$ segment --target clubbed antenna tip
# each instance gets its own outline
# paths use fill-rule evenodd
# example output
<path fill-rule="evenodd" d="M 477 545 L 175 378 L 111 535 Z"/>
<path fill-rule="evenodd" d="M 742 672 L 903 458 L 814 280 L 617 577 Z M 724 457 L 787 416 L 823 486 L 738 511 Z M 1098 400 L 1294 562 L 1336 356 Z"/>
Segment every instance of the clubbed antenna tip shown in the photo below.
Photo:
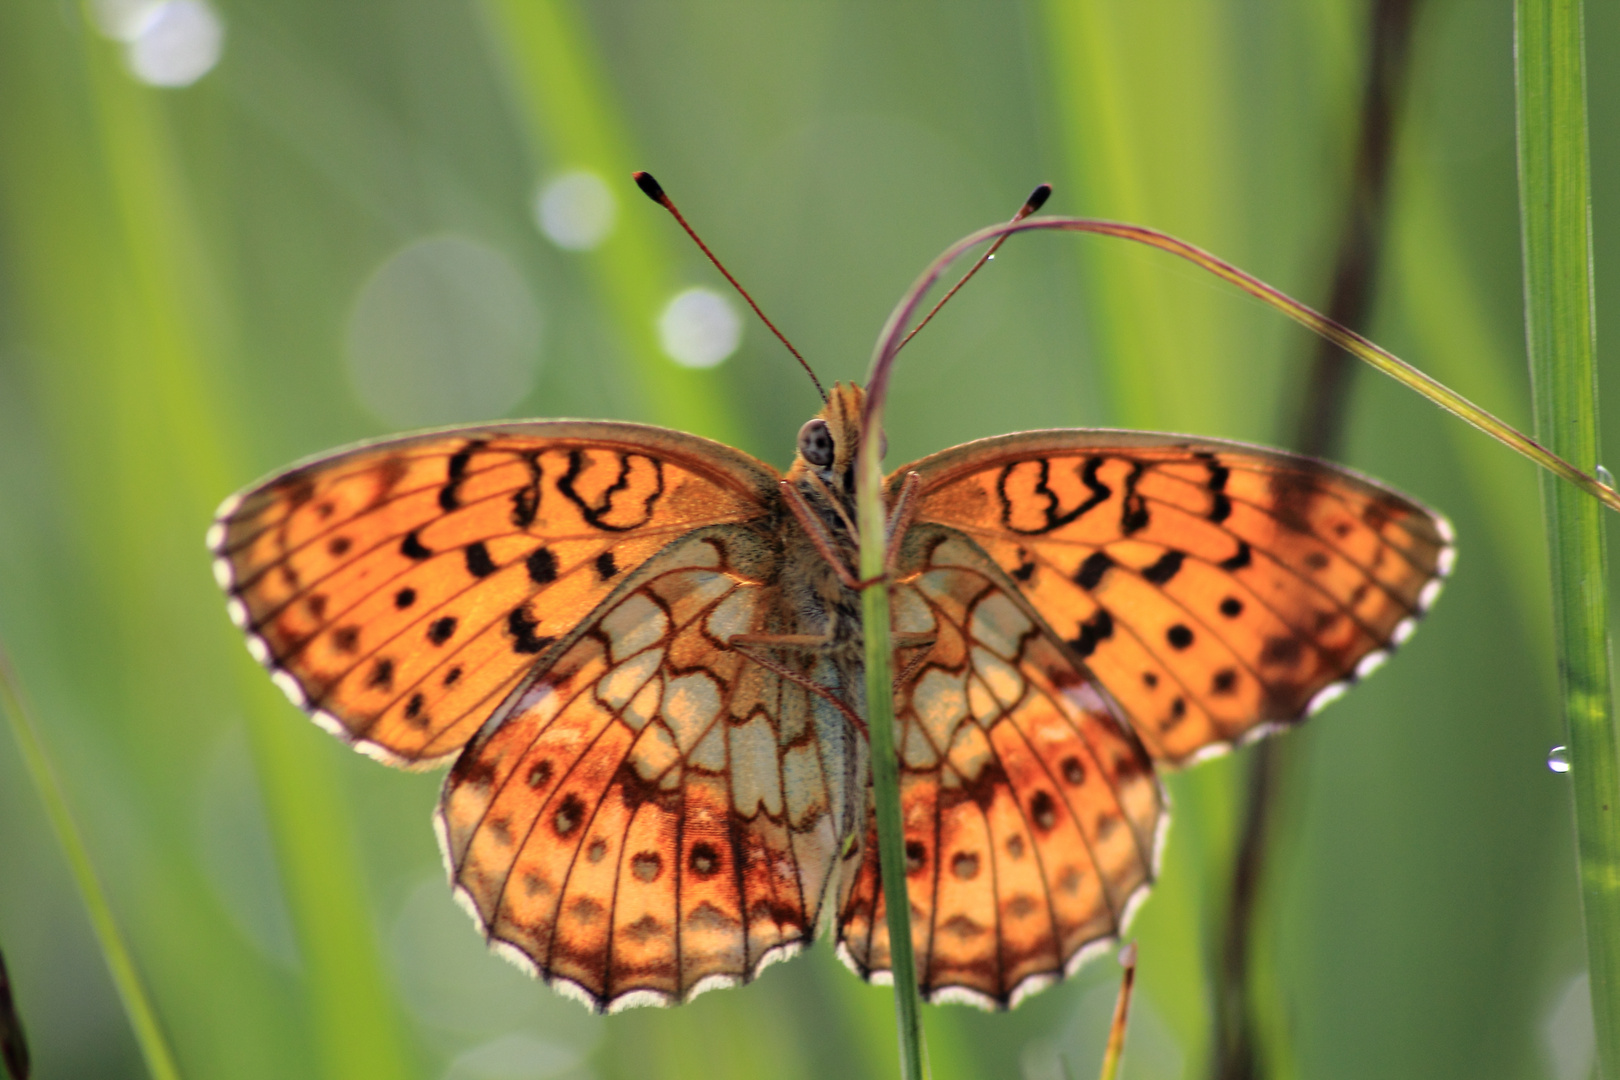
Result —
<path fill-rule="evenodd" d="M 895 349 L 896 353 L 911 341 L 935 316 L 941 309 L 995 254 L 1008 237 L 1002 234 L 991 246 L 906 336 Z M 1036 187 L 1011 221 L 1018 222 L 1038 211 L 1045 204 L 1052 193 L 1052 186 L 1046 182 Z"/>
<path fill-rule="evenodd" d="M 666 195 L 661 185 L 649 172 L 643 171 L 633 173 L 633 179 L 642 192 L 648 196 L 651 200 L 662 205 L 666 200 Z"/>

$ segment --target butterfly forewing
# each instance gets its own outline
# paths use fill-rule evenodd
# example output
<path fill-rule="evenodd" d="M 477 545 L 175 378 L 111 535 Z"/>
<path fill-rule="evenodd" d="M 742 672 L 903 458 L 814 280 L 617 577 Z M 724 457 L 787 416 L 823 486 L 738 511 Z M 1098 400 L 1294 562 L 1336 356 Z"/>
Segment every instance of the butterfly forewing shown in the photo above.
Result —
<path fill-rule="evenodd" d="M 457 431 L 380 443 L 327 457 L 285 473 L 228 502 L 211 537 L 218 575 L 255 653 L 293 699 L 335 732 L 388 760 L 424 764 L 453 754 L 515 689 L 547 650 L 570 634 L 638 565 L 695 527 L 759 518 L 776 497 L 774 472 L 737 451 L 690 436 L 630 424 L 551 422 Z"/>
<path fill-rule="evenodd" d="M 1295 721 L 1376 665 L 1409 634 L 1452 565 L 1451 531 L 1444 519 L 1397 493 L 1333 465 L 1258 448 L 1129 432 L 1031 432 L 967 444 L 898 471 L 922 474 L 918 521 L 944 523 L 972 537 L 1017 584 L 1021 592 L 1125 711 L 1132 726 L 1155 756 L 1178 763 L 1258 732 L 1268 724 Z"/>
<path fill-rule="evenodd" d="M 790 618 L 774 585 L 776 556 L 756 531 L 705 529 L 655 558 L 521 697 L 509 715 L 471 744 L 446 781 L 440 815 L 441 833 L 452 878 L 487 934 L 548 980 L 599 1008 L 682 1001 L 705 989 L 749 980 L 768 962 L 789 955 L 811 936 L 840 851 L 865 800 L 863 757 L 842 717 L 796 685 L 724 646 L 735 633 L 780 633 Z"/>

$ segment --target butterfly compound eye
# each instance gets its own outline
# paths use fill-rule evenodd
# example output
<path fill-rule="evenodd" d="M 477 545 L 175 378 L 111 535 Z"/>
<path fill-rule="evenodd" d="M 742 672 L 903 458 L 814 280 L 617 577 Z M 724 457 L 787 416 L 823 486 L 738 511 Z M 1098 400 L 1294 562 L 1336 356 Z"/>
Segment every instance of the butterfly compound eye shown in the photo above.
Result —
<path fill-rule="evenodd" d="M 798 453 L 811 465 L 824 468 L 832 464 L 835 452 L 834 442 L 827 424 L 824 419 L 816 418 L 807 422 L 801 427 L 798 437 Z"/>

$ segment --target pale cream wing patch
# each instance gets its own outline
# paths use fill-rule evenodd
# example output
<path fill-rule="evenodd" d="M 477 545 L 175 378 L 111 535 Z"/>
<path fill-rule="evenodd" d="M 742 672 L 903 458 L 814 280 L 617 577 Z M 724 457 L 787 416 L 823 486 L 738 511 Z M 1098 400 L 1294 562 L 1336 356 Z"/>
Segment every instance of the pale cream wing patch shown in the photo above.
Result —
<path fill-rule="evenodd" d="M 598 1011 L 683 1002 L 701 991 L 750 981 L 768 963 L 793 955 L 809 940 L 866 790 L 847 722 L 822 700 L 727 646 L 732 635 L 791 630 L 774 577 L 774 554 L 757 532 L 737 527 L 705 530 L 660 555 L 636 573 L 547 670 L 525 688 L 505 718 L 475 737 L 447 778 L 437 820 L 453 887 L 496 949 Z"/>

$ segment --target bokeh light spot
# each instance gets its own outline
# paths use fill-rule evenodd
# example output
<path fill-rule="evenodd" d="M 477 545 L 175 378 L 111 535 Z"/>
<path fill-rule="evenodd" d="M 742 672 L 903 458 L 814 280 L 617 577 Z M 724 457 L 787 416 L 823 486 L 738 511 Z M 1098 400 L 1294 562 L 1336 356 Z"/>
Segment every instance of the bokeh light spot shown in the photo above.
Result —
<path fill-rule="evenodd" d="M 544 235 L 559 247 L 574 251 L 589 251 L 600 245 L 612 232 L 617 218 L 617 200 L 606 182 L 594 172 L 574 171 L 556 177 L 543 186 L 536 197 L 535 208 L 536 221 Z"/>
<path fill-rule="evenodd" d="M 139 37 L 155 16 L 165 5 L 165 0 L 91 0 L 89 7 L 93 21 L 102 34 L 115 40 L 129 42 Z"/>
<path fill-rule="evenodd" d="M 743 324 L 736 311 L 725 297 L 708 288 L 694 287 L 680 292 L 667 304 L 659 318 L 658 327 L 661 345 L 666 354 L 683 366 L 694 368 L 709 368 L 717 365 L 732 355 L 740 345 Z"/>
<path fill-rule="evenodd" d="M 213 68 L 219 60 L 223 46 L 224 26 L 218 14 L 201 0 L 167 0 L 149 9 L 128 6 L 128 20 L 121 25 L 124 32 L 134 35 L 128 39 L 127 58 L 130 69 L 139 80 L 155 86 L 180 87 L 190 85 Z"/>
<path fill-rule="evenodd" d="M 446 235 L 415 241 L 388 259 L 362 287 L 349 317 L 345 346 L 349 377 L 357 395 L 369 411 L 391 426 L 415 426 L 486 419 L 506 413 L 533 388 L 539 356 L 541 315 L 522 276 L 510 259 L 492 248 L 462 236 Z"/>

